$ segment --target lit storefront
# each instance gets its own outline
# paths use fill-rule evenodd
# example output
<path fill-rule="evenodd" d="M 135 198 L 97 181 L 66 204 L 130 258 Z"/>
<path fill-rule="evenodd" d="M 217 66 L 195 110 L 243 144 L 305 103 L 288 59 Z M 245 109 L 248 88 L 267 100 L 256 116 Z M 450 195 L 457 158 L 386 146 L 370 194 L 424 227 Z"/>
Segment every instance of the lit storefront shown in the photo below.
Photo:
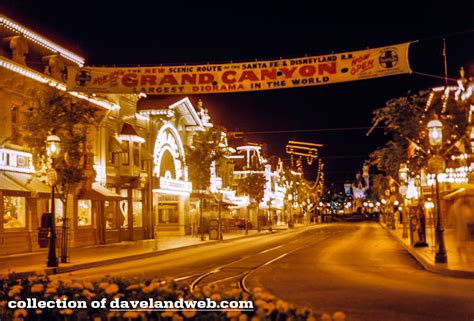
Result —
<path fill-rule="evenodd" d="M 192 139 L 195 132 L 204 130 L 209 117 L 201 109 L 198 113 L 188 97 L 175 102 L 165 101 L 140 101 L 138 113 L 143 117 L 147 117 L 150 122 L 150 131 L 148 136 L 153 143 L 152 154 L 151 181 L 151 200 L 150 204 L 152 213 L 150 224 L 156 236 L 163 235 L 185 235 L 190 233 L 190 194 L 192 190 L 192 184 L 188 180 L 188 174 L 186 164 L 185 146 L 192 144 Z"/>
<path fill-rule="evenodd" d="M 40 175 L 33 166 L 33 156 L 22 140 L 22 127 L 25 121 L 24 114 L 30 107 L 35 105 L 35 99 L 40 98 L 45 89 L 61 92 L 66 92 L 65 78 L 67 66 L 81 66 L 85 63 L 83 58 L 6 17 L 0 15 L 0 36 L 2 40 L 2 50 L 0 50 L 0 116 L 4 121 L 4 126 L 0 126 L 0 138 L 4 143 L 0 151 L 1 206 L 0 211 L 0 255 L 38 250 L 38 228 L 41 223 L 42 214 L 51 210 L 51 187 L 38 179 L 45 175 Z M 100 243 L 99 234 L 103 203 L 109 200 L 117 200 L 117 195 L 105 189 L 103 185 L 94 184 L 90 189 L 69 195 L 66 209 L 59 198 L 55 199 L 57 227 L 61 227 L 66 211 L 70 222 L 70 246 L 76 246 Z M 73 92 L 66 93 L 79 101 L 84 101 L 100 109 L 101 115 L 105 115 L 106 111 L 119 109 L 119 105 L 107 98 Z M 92 151 L 97 155 L 99 151 L 94 140 L 96 132 L 91 130 Z M 61 238 L 62 229 L 58 228 L 58 238 Z"/>

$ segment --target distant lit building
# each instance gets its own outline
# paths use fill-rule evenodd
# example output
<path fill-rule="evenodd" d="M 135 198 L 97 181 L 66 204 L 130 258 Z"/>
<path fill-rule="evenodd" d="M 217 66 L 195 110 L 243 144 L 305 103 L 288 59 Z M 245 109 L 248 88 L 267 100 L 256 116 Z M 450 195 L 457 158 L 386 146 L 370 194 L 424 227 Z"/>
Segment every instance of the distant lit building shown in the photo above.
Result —
<path fill-rule="evenodd" d="M 245 211 L 249 210 L 249 217 L 253 226 L 257 226 L 257 210 L 267 213 L 261 217 L 265 217 L 264 223 L 271 224 L 281 224 L 286 221 L 284 214 L 284 209 L 286 189 L 283 180 L 283 166 L 281 160 L 272 167 L 264 157 L 261 152 L 261 146 L 256 144 L 249 143 L 245 145 L 236 147 L 236 153 L 231 156 L 234 161 L 234 190 L 238 190 L 239 181 L 244 178 L 253 173 L 259 173 L 264 175 L 266 181 L 263 199 L 257 208 L 247 208 L 250 202 L 248 196 L 241 195 L 237 202 L 240 203 L 239 209 L 241 217 L 246 217 Z"/>

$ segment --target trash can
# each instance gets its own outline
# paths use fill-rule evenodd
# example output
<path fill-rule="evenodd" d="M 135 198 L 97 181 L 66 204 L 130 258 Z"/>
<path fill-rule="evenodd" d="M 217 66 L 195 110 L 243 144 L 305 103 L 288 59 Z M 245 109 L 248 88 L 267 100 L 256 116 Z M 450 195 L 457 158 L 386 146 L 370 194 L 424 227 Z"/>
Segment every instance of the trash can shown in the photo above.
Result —
<path fill-rule="evenodd" d="M 209 239 L 212 240 L 218 240 L 219 238 L 219 223 L 217 219 L 213 219 L 209 221 Z"/>

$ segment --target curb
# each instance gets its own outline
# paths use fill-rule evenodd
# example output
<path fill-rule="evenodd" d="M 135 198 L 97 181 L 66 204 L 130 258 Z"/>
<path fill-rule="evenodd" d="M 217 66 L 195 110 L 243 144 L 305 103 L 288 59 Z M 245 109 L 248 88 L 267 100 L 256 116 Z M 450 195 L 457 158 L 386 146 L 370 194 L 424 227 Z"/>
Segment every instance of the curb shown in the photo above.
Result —
<path fill-rule="evenodd" d="M 456 270 L 447 268 L 445 264 L 442 263 L 436 264 L 429 262 L 424 256 L 420 254 L 412 247 L 404 242 L 398 237 L 389 229 L 379 223 L 382 228 L 389 232 L 390 235 L 399 242 L 412 257 L 426 270 L 430 272 L 458 278 L 467 278 L 474 279 L 474 272 L 461 270 Z"/>
<path fill-rule="evenodd" d="M 307 226 L 298 226 L 298 227 L 282 230 L 274 230 L 270 233 L 268 230 L 262 231 L 265 233 L 258 233 L 250 235 L 244 235 L 229 239 L 221 240 L 217 240 L 209 242 L 195 244 L 179 247 L 153 251 L 132 255 L 113 258 L 99 261 L 79 263 L 68 266 L 62 266 L 34 271 L 12 272 L 9 275 L 15 278 L 25 278 L 34 275 L 50 275 L 67 273 L 83 269 L 92 268 L 117 263 L 122 263 L 131 260 L 145 259 L 169 253 L 180 250 L 195 248 L 217 244 L 224 243 L 229 243 L 237 240 L 273 234 L 283 232 L 293 231 Z"/>

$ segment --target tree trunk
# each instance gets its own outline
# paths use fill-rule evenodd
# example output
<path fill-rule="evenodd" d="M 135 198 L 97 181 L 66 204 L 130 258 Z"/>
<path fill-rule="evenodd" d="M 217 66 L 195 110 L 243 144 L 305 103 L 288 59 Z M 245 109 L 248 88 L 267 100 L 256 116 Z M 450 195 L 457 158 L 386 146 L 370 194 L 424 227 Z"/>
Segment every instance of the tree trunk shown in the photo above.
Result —
<path fill-rule="evenodd" d="M 250 215 L 249 210 L 250 212 L 250 209 L 248 205 L 246 209 L 247 211 L 247 213 L 245 223 L 245 233 L 247 236 L 248 232 L 248 223 Z"/>
<path fill-rule="evenodd" d="M 200 207 L 199 205 L 200 211 L 200 227 L 201 241 L 203 241 L 205 240 L 204 235 L 204 228 L 203 211 L 203 199 L 204 198 L 200 197 Z"/>

